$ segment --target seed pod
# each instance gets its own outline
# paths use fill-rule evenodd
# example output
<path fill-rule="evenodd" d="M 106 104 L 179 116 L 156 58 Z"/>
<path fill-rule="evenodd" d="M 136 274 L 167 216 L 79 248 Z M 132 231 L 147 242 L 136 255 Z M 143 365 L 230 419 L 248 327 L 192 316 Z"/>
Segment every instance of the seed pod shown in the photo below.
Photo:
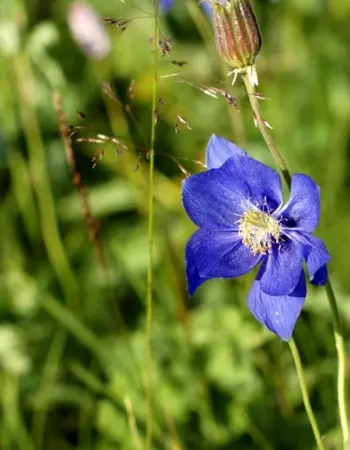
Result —
<path fill-rule="evenodd" d="M 261 47 L 261 37 L 258 25 L 251 5 L 250 0 L 223 0 L 225 1 L 216 0 L 213 4 L 213 21 L 216 43 L 218 51 L 225 61 L 231 65 L 234 70 L 243 70 L 254 65 L 255 59 Z"/>

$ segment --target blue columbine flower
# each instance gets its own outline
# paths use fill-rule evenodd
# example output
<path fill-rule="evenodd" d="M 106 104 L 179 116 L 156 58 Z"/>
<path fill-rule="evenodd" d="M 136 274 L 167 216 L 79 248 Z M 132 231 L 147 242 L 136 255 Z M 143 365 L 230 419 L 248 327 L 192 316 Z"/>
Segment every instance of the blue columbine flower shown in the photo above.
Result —
<path fill-rule="evenodd" d="M 186 269 L 190 296 L 204 282 L 212 278 L 234 278 L 249 272 L 255 265 L 260 265 L 256 278 L 248 295 L 248 306 L 255 317 L 269 329 L 285 340 L 290 340 L 297 319 L 300 313 L 306 297 L 306 285 L 303 266 L 305 260 L 311 283 L 317 285 L 324 285 L 328 279 L 326 266 L 330 257 L 323 242 L 311 234 L 319 223 L 320 209 L 319 187 L 309 176 L 302 174 L 295 174 L 292 179 L 290 200 L 283 206 L 281 180 L 275 170 L 250 157 L 233 143 L 213 135 L 208 144 L 206 154 L 207 171 L 190 177 L 184 180 L 182 188 L 183 205 L 188 215 L 199 228 L 189 240 L 186 249 Z"/>

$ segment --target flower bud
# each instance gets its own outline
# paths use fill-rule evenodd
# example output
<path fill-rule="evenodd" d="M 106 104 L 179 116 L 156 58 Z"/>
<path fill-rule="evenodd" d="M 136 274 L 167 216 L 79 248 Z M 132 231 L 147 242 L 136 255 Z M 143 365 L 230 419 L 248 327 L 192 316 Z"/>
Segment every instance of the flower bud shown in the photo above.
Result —
<path fill-rule="evenodd" d="M 245 70 L 254 65 L 255 59 L 261 47 L 261 37 L 258 25 L 251 5 L 250 0 L 216 0 L 212 3 L 213 7 L 213 19 L 216 42 L 218 51 L 225 61 L 229 63 L 235 71 L 239 72 Z"/>

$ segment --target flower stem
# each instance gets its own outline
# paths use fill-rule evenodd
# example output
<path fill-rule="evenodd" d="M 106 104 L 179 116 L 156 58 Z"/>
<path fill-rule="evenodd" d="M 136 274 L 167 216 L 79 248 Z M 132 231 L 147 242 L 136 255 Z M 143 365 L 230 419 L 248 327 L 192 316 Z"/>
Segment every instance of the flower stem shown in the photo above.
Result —
<path fill-rule="evenodd" d="M 331 310 L 333 323 L 333 328 L 338 360 L 338 378 L 337 383 L 338 401 L 338 405 L 342 434 L 344 444 L 348 443 L 349 439 L 349 432 L 346 405 L 345 372 L 345 353 L 344 340 L 340 318 L 336 298 L 329 277 L 325 287 Z M 266 144 L 275 160 L 280 170 L 287 185 L 290 189 L 291 183 L 291 175 L 284 160 L 271 135 L 270 130 L 266 122 L 263 118 L 261 114 L 260 104 L 256 95 L 255 87 L 251 85 L 248 75 L 244 72 L 242 76 L 247 92 L 256 123 L 264 139 Z"/>
<path fill-rule="evenodd" d="M 313 412 L 310 401 L 305 378 L 304 372 L 299 352 L 295 342 L 293 338 L 289 342 L 290 349 L 292 354 L 298 377 L 299 383 L 301 390 L 304 404 L 307 415 L 312 428 L 315 439 L 319 450 L 324 450 L 325 448 L 323 444 L 321 436 L 314 413 Z"/>
<path fill-rule="evenodd" d="M 269 127 L 266 122 L 263 118 L 261 114 L 260 104 L 256 95 L 255 87 L 252 85 L 246 72 L 243 72 L 242 76 L 253 112 L 255 120 L 260 131 L 264 139 L 282 174 L 285 181 L 289 188 L 291 184 L 291 176 L 282 155 L 278 149 L 270 133 Z"/>
<path fill-rule="evenodd" d="M 338 405 L 344 446 L 349 440 L 349 431 L 347 415 L 346 404 L 345 374 L 346 370 L 346 363 L 344 341 L 341 322 L 338 308 L 333 288 L 329 280 L 325 286 L 332 314 L 335 341 L 338 359 L 338 377 L 337 381 L 338 399 Z"/>
<path fill-rule="evenodd" d="M 147 286 L 147 308 L 146 331 L 146 406 L 147 412 L 146 441 L 146 450 L 151 450 L 152 446 L 153 417 L 152 404 L 152 361 L 151 344 L 152 322 L 153 294 L 153 245 L 154 223 L 154 161 L 155 131 L 156 123 L 155 119 L 157 104 L 158 50 L 158 8 L 159 0 L 154 0 L 154 22 L 153 45 L 153 81 L 151 131 L 151 142 L 149 154 L 150 163 L 149 172 L 148 218 L 148 263 Z"/>

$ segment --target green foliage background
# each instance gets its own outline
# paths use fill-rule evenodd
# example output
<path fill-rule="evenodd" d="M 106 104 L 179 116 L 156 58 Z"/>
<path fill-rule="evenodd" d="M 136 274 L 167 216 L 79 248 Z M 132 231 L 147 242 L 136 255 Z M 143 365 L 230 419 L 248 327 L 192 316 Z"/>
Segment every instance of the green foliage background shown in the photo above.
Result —
<path fill-rule="evenodd" d="M 0 444 L 2 450 L 141 449 L 145 431 L 145 306 L 147 259 L 147 160 L 136 170 L 139 152 L 147 152 L 151 124 L 152 21 L 127 2 L 94 0 L 93 5 L 101 15 L 116 18 L 137 17 L 123 34 L 111 25 L 108 30 L 114 45 L 109 58 L 101 62 L 87 61 L 70 37 L 66 22 L 68 1 L 0 0 L 0 172 L 1 194 L 0 217 L 0 315 Z M 314 449 L 313 436 L 305 414 L 289 347 L 253 320 L 244 302 L 254 273 L 237 280 L 216 280 L 206 283 L 191 300 L 187 297 L 183 263 L 184 246 L 194 228 L 181 207 L 180 186 L 184 175 L 168 155 L 179 158 L 189 172 L 200 170 L 191 160 L 203 160 L 206 143 L 212 132 L 229 138 L 257 158 L 273 166 L 273 162 L 254 124 L 241 81 L 231 88 L 225 76 L 227 71 L 216 54 L 209 21 L 193 0 L 178 0 L 172 13 L 159 19 L 162 32 L 173 39 L 171 55 L 160 59 L 159 76 L 180 73 L 159 81 L 159 95 L 165 104 L 160 110 L 156 141 L 154 309 L 152 342 L 153 362 L 154 449 L 243 450 Z M 325 240 L 332 255 L 330 271 L 335 284 L 347 339 L 350 329 L 349 125 L 350 121 L 350 2 L 325 0 L 254 1 L 263 36 L 263 47 L 257 62 L 261 92 L 270 99 L 262 103 L 266 120 L 274 127 L 273 134 L 293 172 L 305 172 L 313 176 L 322 189 L 322 220 L 317 234 Z M 328 448 L 340 448 L 336 396 L 336 358 L 330 314 L 324 290 L 309 288 L 306 306 L 294 332 L 305 366 L 313 406 Z M 89 239 L 80 203 L 66 159 L 52 98 L 54 90 L 60 92 L 70 124 L 90 126 L 84 136 L 102 133 L 124 139 L 131 149 L 118 156 L 113 145 L 106 145 L 104 158 L 93 171 L 90 159 L 103 148 L 92 144 L 74 144 L 79 172 L 87 188 L 92 212 L 101 224 L 101 243 L 108 268 L 104 272 Z M 131 121 L 120 106 L 101 93 L 101 82 L 108 79 L 122 103 L 128 102 L 127 92 L 131 80 L 135 79 L 135 95 L 132 108 L 136 121 Z M 226 88 L 238 99 L 239 113 L 223 99 L 213 99 L 180 80 Z M 178 134 L 174 130 L 177 113 L 186 118 L 193 131 L 180 126 Z M 152 1 L 138 0 L 136 5 L 152 13 Z M 172 59 L 188 61 L 182 68 L 171 64 Z M 76 116 L 77 109 L 88 116 L 85 122 Z"/>

